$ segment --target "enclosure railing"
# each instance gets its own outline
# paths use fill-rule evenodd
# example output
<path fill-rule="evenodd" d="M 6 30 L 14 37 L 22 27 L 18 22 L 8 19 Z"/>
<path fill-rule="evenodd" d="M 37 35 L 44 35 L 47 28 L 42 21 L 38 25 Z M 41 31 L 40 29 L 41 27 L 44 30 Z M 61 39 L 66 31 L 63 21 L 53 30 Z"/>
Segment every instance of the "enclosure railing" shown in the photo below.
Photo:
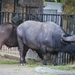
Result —
<path fill-rule="evenodd" d="M 32 14 L 22 13 L 18 13 L 4 12 L 0 12 L 0 23 L 10 22 L 15 21 L 15 23 L 18 19 L 22 19 L 23 21 L 30 20 L 34 20 L 44 22 L 48 21 L 52 21 L 56 23 L 62 27 L 68 34 L 71 34 L 72 30 L 74 30 L 75 28 L 75 15 L 63 14 Z M 69 64 L 67 63 L 73 62 L 74 59 L 75 61 L 75 57 L 72 58 L 69 54 L 65 53 L 67 54 L 63 53 L 59 53 L 58 56 L 57 62 L 60 64 Z M 17 49 L 12 48 L 12 51 L 11 49 L 7 49 L 5 46 L 6 49 L 1 48 L 3 49 L 0 51 L 4 51 L 5 49 L 5 52 L 12 53 L 18 55 L 16 54 L 20 55 L 19 54 L 17 50 L 19 49 L 15 48 Z M 50 55 L 50 61 L 52 59 L 52 55 Z M 30 54 L 33 56 L 35 55 Z M 14 51 L 15 49 L 15 53 Z"/>
<path fill-rule="evenodd" d="M 9 22 L 11 22 L 13 17 L 15 17 L 15 22 L 18 18 L 17 17 L 21 18 L 23 21 L 29 20 L 33 20 L 45 22 L 48 21 L 52 21 L 56 23 L 62 27 L 67 33 L 69 33 L 73 30 L 75 29 L 75 15 L 63 14 L 32 14 L 22 13 L 18 13 L 4 12 L 0 12 L 0 23 Z"/>

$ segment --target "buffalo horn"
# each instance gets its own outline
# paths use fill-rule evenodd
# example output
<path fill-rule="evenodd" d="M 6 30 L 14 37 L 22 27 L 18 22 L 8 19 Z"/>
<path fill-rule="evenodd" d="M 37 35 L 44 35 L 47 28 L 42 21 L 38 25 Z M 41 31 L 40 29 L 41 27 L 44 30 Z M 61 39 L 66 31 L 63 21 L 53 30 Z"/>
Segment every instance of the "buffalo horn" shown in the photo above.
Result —
<path fill-rule="evenodd" d="M 64 41 L 71 42 L 75 42 L 75 35 L 73 35 L 65 37 L 63 33 L 62 36 L 62 40 Z"/>

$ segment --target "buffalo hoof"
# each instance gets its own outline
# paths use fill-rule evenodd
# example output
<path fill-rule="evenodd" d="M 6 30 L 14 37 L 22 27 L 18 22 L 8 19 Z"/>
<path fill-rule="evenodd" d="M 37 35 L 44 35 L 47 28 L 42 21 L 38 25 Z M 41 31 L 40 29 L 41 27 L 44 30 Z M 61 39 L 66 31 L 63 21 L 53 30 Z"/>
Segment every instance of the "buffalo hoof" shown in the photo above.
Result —
<path fill-rule="evenodd" d="M 21 63 L 20 66 L 25 66 L 27 64 L 25 63 Z"/>
<path fill-rule="evenodd" d="M 55 63 L 54 66 L 57 66 L 57 63 Z"/>
<path fill-rule="evenodd" d="M 43 65 L 45 65 L 46 67 L 47 63 L 46 61 L 45 61 L 43 61 Z"/>
<path fill-rule="evenodd" d="M 52 63 L 54 66 L 57 66 L 57 62 L 56 61 Z"/>

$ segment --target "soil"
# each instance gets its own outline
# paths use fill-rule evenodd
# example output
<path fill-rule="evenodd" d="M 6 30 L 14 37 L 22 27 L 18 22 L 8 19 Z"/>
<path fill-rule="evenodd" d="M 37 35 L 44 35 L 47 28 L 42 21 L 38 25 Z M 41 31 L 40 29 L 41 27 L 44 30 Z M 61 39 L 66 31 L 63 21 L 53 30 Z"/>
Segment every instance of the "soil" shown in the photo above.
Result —
<path fill-rule="evenodd" d="M 63 71 L 51 69 L 45 68 L 41 67 L 43 68 L 39 68 L 40 71 L 36 71 L 36 68 L 38 69 L 38 67 L 34 68 L 32 67 L 25 66 L 11 65 L 0 65 L 0 75 L 75 75 L 75 72 L 73 71 Z M 46 70 L 47 70 L 47 71 L 46 72 Z"/>
<path fill-rule="evenodd" d="M 31 67 L 26 65 L 24 66 L 19 65 L 17 64 L 13 65 L 9 64 L 0 64 L 0 75 L 75 75 L 75 70 L 70 71 L 62 70 L 57 70 L 48 68 L 44 66 Z M 5 60 L 7 59 L 5 59 L 3 58 Z M 0 61 L 1 61 L 1 60 L 0 59 Z M 2 58 L 1 58 L 1 59 L 2 59 Z"/>

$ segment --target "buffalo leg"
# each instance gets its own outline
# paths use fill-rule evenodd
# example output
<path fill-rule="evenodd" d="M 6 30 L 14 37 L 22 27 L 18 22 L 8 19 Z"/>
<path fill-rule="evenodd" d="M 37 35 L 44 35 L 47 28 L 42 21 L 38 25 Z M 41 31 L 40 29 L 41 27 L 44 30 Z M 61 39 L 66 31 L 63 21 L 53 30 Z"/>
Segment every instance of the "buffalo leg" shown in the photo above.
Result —
<path fill-rule="evenodd" d="M 29 48 L 26 46 L 24 46 L 23 55 L 23 63 L 26 63 L 25 57 L 27 52 Z"/>
<path fill-rule="evenodd" d="M 57 60 L 57 54 L 54 54 L 53 56 L 53 60 L 52 61 L 55 67 L 57 64 L 56 58 Z"/>
<path fill-rule="evenodd" d="M 41 50 L 36 50 L 37 53 L 39 57 L 43 60 L 43 56 Z"/>
<path fill-rule="evenodd" d="M 43 54 L 43 65 L 47 65 L 46 54 Z"/>
<path fill-rule="evenodd" d="M 2 46 L 6 41 L 4 41 L 8 39 L 1 39 L 0 42 L 0 48 L 1 50 Z"/>
<path fill-rule="evenodd" d="M 22 64 L 22 66 L 25 62 L 25 58 L 24 55 L 25 57 L 24 45 L 21 37 L 19 36 L 17 36 L 18 44 L 19 51 L 20 55 L 20 64 Z"/>
<path fill-rule="evenodd" d="M 46 47 L 42 45 L 42 49 L 41 49 L 43 57 L 43 65 L 47 65 L 47 63 L 46 56 L 47 58 L 46 53 Z"/>

